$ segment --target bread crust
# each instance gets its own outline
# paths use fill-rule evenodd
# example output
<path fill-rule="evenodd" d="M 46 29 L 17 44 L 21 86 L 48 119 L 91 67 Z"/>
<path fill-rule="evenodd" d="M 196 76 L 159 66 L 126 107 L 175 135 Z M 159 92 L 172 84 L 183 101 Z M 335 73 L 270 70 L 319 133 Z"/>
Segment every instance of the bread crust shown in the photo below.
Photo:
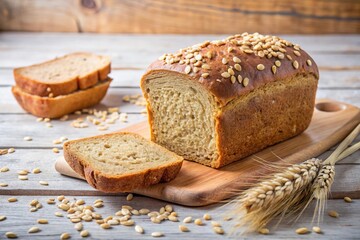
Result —
<path fill-rule="evenodd" d="M 101 101 L 106 94 L 108 88 L 111 82 L 111 78 L 106 81 L 104 81 L 92 87 L 85 90 L 79 90 L 73 93 L 65 95 L 52 98 L 46 97 L 41 97 L 36 95 L 32 95 L 21 90 L 19 87 L 15 86 L 12 87 L 12 92 L 17 101 L 22 108 L 28 112 L 34 115 L 39 117 L 54 118 L 58 118 L 75 111 L 95 105 Z"/>
<path fill-rule="evenodd" d="M 88 138 L 69 141 L 64 143 L 64 157 L 73 170 L 86 179 L 87 182 L 93 187 L 103 192 L 111 193 L 124 192 L 129 192 L 133 190 L 162 182 L 167 182 L 172 180 L 176 177 L 182 166 L 183 158 L 156 144 L 147 140 L 136 134 L 124 132 L 113 133 L 91 137 L 92 138 L 103 138 L 104 136 L 121 135 L 132 135 L 137 138 L 150 142 L 148 143 L 159 147 L 163 151 L 171 153 L 176 160 L 176 161 L 170 163 L 159 167 L 147 169 L 139 172 L 120 175 L 107 175 L 96 169 L 95 169 L 83 159 L 72 153 L 69 149 L 70 144 L 81 141 Z"/>
<path fill-rule="evenodd" d="M 66 81 L 58 82 L 47 82 L 40 79 L 33 79 L 26 76 L 22 74 L 22 70 L 36 66 L 40 66 L 45 65 L 49 63 L 58 61 L 59 58 L 38 64 L 33 65 L 14 69 L 13 72 L 16 84 L 21 90 L 27 93 L 43 97 L 47 97 L 50 93 L 54 97 L 69 94 L 81 89 L 86 89 L 95 85 L 101 81 L 106 81 L 111 70 L 111 63 L 108 57 L 101 56 L 97 56 L 108 60 L 108 63 L 94 70 L 83 76 L 79 76 L 71 78 Z M 60 58 L 60 59 L 78 55 L 91 56 L 93 55 L 89 53 L 83 53 L 79 52 L 66 55 Z"/>
<path fill-rule="evenodd" d="M 266 90 L 272 94 L 267 94 L 261 91 L 259 93 L 239 99 L 242 103 L 235 104 L 224 109 L 216 117 L 216 125 L 215 130 L 217 134 L 216 144 L 220 156 L 210 164 L 214 168 L 219 168 L 255 153 L 267 147 L 298 135 L 304 131 L 310 124 L 314 109 L 314 105 L 317 87 L 317 80 L 312 74 L 303 76 L 298 75 L 288 79 L 286 89 L 282 89 L 275 86 Z"/>
<path fill-rule="evenodd" d="M 292 59 L 291 61 L 286 57 L 281 61 L 281 65 L 277 70 L 276 74 L 272 73 L 271 69 L 277 58 L 269 58 L 265 57 L 261 58 L 253 54 L 248 54 L 235 47 L 228 42 L 220 46 L 210 43 L 199 51 L 204 57 L 208 51 L 214 54 L 211 60 L 206 59 L 206 63 L 211 67 L 207 70 L 202 68 L 197 72 L 192 71 L 188 74 L 185 73 L 186 64 L 175 63 L 169 64 L 162 60 L 157 60 L 150 64 L 139 85 L 143 86 L 147 76 L 153 73 L 151 71 L 173 71 L 178 72 L 187 76 L 199 83 L 213 95 L 220 106 L 224 106 L 231 101 L 239 97 L 257 89 L 267 84 L 278 81 L 286 81 L 287 78 L 300 74 L 313 74 L 317 80 L 319 77 L 319 72 L 316 64 L 312 58 L 302 49 L 298 50 L 302 56 L 295 55 L 293 47 L 285 47 L 286 52 L 284 56 L 289 55 Z M 220 73 L 227 72 L 229 66 L 234 64 L 233 57 L 237 57 L 241 59 L 241 64 L 242 70 L 238 72 L 244 77 L 250 78 L 249 84 L 245 87 L 237 82 L 232 84 L 229 78 L 223 78 Z M 262 63 L 266 69 L 262 71 L 257 70 L 256 65 Z M 293 67 L 293 60 L 295 60 L 300 64 L 297 70 Z M 229 64 L 223 64 L 222 61 L 225 55 L 229 60 Z M 200 76 L 205 72 L 210 74 L 207 78 Z M 230 46 L 235 48 L 229 54 L 227 50 Z M 311 61 L 311 67 L 306 63 L 307 59 Z"/>

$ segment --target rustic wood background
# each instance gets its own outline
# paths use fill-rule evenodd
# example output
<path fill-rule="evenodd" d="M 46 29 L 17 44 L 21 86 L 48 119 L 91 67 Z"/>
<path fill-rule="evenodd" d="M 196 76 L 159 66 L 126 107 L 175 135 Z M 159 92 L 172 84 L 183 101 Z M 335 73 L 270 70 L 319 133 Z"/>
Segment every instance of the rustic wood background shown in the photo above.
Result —
<path fill-rule="evenodd" d="M 285 34 L 318 34 L 341 33 L 360 33 L 360 0 L 305 0 L 299 1 L 277 0 L 185 0 L 139 0 L 135 1 L 127 0 L 35 0 L 28 1 L 24 0 L 0 0 L 0 30 L 29 31 L 64 32 L 126 33 L 156 33 L 195 34 L 229 34 L 247 31 L 254 32 Z"/>

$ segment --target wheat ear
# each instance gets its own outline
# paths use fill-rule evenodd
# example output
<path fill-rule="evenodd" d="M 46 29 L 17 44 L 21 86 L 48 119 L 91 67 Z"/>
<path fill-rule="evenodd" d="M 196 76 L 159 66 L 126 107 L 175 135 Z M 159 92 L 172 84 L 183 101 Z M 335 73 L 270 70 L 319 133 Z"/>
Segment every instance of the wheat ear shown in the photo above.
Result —
<path fill-rule="evenodd" d="M 281 216 L 280 221 L 285 215 L 304 210 L 313 198 L 326 199 L 335 175 L 334 165 L 337 161 L 331 159 L 341 159 L 351 154 L 360 148 L 360 144 L 356 144 L 344 151 L 343 151 L 356 136 L 360 129 L 360 123 L 355 130 L 342 142 L 331 156 L 322 163 L 321 160 L 313 158 L 300 164 L 295 164 L 281 171 L 282 172 L 271 175 L 263 181 L 244 191 L 241 195 L 231 202 L 235 204 L 235 208 L 230 214 L 236 223 L 231 233 L 239 232 L 240 229 L 244 229 L 242 233 L 259 230 L 272 220 L 275 216 Z M 324 210 L 325 201 L 318 201 L 317 208 L 320 212 Z"/>
<path fill-rule="evenodd" d="M 345 149 L 356 137 L 360 131 L 360 123 L 341 143 L 331 155 L 324 161 L 316 179 L 315 180 L 312 187 L 312 196 L 309 198 L 308 203 L 304 208 L 305 209 L 313 199 L 317 200 L 314 212 L 313 220 L 318 216 L 317 220 L 319 224 L 323 215 L 328 197 L 330 193 L 331 187 L 334 181 L 335 175 L 335 164 L 339 161 L 351 154 L 360 149 L 360 142 L 357 143 L 345 150 Z"/>
<path fill-rule="evenodd" d="M 308 202 L 303 198 L 309 195 L 307 193 L 318 173 L 321 164 L 320 160 L 314 158 L 306 161 L 300 164 L 295 164 L 285 169 L 280 173 L 272 174 L 265 180 L 244 191 L 235 201 L 235 209 L 232 213 L 233 218 L 237 223 L 234 229 L 239 229 L 245 227 L 245 232 L 258 230 L 269 222 L 273 218 L 282 214 L 284 215 L 288 210 L 296 209 L 300 209 Z"/>

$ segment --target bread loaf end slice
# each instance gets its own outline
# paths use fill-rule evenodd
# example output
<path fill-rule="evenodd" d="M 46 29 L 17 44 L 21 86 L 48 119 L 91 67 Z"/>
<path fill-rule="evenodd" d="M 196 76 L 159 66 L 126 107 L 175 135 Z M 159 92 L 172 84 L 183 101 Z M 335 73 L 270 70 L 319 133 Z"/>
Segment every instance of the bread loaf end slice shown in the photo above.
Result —
<path fill-rule="evenodd" d="M 88 183 L 93 187 L 103 192 L 125 192 L 155 184 L 161 182 L 167 182 L 175 178 L 182 166 L 183 158 L 168 150 L 134 133 L 121 132 L 68 141 L 64 145 L 64 157 L 73 170 L 85 178 Z"/>
<path fill-rule="evenodd" d="M 39 117 L 50 118 L 59 118 L 67 114 L 86 108 L 93 106 L 99 103 L 105 96 L 111 82 L 110 78 L 106 81 L 104 81 L 88 89 L 76 91 L 76 92 L 51 98 L 47 97 L 42 97 L 35 95 L 29 94 L 23 91 L 17 86 L 12 86 L 12 92 L 15 98 L 21 107 L 28 112 L 34 115 Z"/>
<path fill-rule="evenodd" d="M 77 52 L 79 53 L 74 53 L 42 63 L 14 69 L 14 77 L 17 85 L 25 92 L 30 94 L 44 97 L 47 96 L 54 96 L 65 95 L 76 91 L 80 89 L 86 89 L 95 85 L 100 81 L 103 81 L 107 79 L 110 72 L 110 58 L 105 56 L 95 55 L 96 54 Z"/>

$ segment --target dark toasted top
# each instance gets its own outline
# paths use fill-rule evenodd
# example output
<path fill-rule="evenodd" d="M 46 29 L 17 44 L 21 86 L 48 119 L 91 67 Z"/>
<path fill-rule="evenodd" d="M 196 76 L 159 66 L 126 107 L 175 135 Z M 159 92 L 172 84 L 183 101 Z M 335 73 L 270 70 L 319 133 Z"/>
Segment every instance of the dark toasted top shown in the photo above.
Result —
<path fill-rule="evenodd" d="M 162 56 L 148 67 L 148 70 L 169 70 L 189 75 L 194 81 L 198 81 L 213 94 L 220 105 L 225 105 L 235 98 L 258 88 L 268 83 L 284 80 L 298 74 L 313 74 L 318 80 L 319 76 L 318 68 L 316 64 L 310 56 L 298 46 L 280 38 L 275 36 L 264 36 L 257 33 L 253 34 L 244 34 L 232 36 L 224 40 L 208 42 L 209 41 L 181 50 L 177 53 L 173 54 L 166 54 Z"/>

